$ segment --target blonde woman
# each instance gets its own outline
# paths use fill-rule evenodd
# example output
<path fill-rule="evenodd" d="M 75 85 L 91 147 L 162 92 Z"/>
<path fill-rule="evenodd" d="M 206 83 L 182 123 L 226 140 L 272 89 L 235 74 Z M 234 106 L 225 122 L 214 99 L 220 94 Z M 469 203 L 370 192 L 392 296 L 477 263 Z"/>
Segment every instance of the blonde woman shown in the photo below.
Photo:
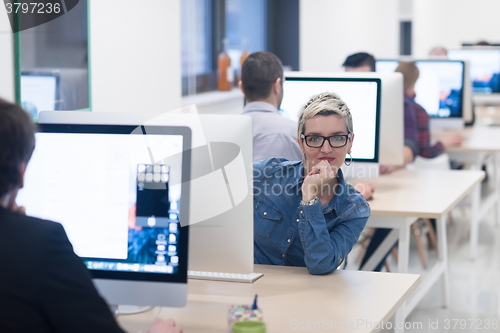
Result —
<path fill-rule="evenodd" d="M 303 154 L 302 161 L 291 161 L 281 158 L 271 158 L 254 163 L 254 243 L 255 263 L 296 266 L 306 266 L 311 274 L 325 274 L 333 271 L 343 262 L 357 240 L 368 219 L 370 211 L 368 205 L 360 193 L 344 181 L 341 169 L 343 163 L 350 164 L 346 157 L 350 152 L 354 138 L 353 125 L 350 110 L 340 97 L 333 93 L 327 92 L 312 97 L 300 110 L 297 133 L 297 141 Z"/>

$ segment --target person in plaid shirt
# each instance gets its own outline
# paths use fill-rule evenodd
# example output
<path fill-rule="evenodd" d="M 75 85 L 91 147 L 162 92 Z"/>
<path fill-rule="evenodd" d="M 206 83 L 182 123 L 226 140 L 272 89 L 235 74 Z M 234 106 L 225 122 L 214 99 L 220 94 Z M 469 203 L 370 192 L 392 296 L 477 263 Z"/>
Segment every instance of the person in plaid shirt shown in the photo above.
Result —
<path fill-rule="evenodd" d="M 422 106 L 415 102 L 415 84 L 419 76 L 419 71 L 414 62 L 400 62 L 395 71 L 403 74 L 404 96 L 404 165 L 402 166 L 380 166 L 380 173 L 382 174 L 391 172 L 402 167 L 414 160 L 417 155 L 427 158 L 433 158 L 441 154 L 449 147 L 459 146 L 463 142 L 463 137 L 459 134 L 449 134 L 433 145 L 430 143 L 429 120 L 429 116 Z M 360 265 L 361 269 L 392 229 L 385 229 L 377 228 L 374 233 Z M 374 270 L 380 271 L 386 258 L 390 252 L 390 249 Z"/>
<path fill-rule="evenodd" d="M 419 76 L 419 71 L 414 62 L 400 62 L 395 71 L 403 74 L 404 90 L 404 165 L 400 166 L 380 166 L 380 174 L 386 174 L 403 167 L 412 161 L 418 155 L 425 158 L 433 158 L 443 153 L 446 148 L 458 146 L 462 143 L 463 138 L 460 134 L 452 133 L 443 137 L 436 143 L 432 145 L 430 142 L 429 121 L 429 116 L 422 106 L 415 102 L 415 84 Z"/>
<path fill-rule="evenodd" d="M 433 158 L 443 153 L 446 148 L 458 146 L 462 143 L 463 138 L 460 134 L 452 133 L 442 138 L 432 146 L 430 142 L 429 123 L 429 115 L 420 105 L 415 102 L 415 84 L 419 76 L 419 71 L 414 62 L 400 62 L 395 71 L 403 74 L 404 82 L 404 87 L 405 143 L 412 151 L 414 156 L 419 155 L 426 158 Z"/>

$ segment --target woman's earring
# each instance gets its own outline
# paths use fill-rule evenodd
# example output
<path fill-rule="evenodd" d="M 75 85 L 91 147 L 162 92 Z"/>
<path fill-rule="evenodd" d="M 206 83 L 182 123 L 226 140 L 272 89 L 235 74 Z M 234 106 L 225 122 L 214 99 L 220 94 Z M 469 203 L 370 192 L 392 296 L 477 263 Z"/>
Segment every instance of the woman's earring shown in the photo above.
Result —
<path fill-rule="evenodd" d="M 349 165 L 345 160 L 344 162 L 346 166 L 350 166 L 352 163 L 352 159 L 351 152 L 348 153 L 348 154 L 350 158 Z"/>
<path fill-rule="evenodd" d="M 302 163 L 304 166 L 305 168 L 306 157 L 305 153 L 304 155 L 303 153 L 302 159 Z"/>

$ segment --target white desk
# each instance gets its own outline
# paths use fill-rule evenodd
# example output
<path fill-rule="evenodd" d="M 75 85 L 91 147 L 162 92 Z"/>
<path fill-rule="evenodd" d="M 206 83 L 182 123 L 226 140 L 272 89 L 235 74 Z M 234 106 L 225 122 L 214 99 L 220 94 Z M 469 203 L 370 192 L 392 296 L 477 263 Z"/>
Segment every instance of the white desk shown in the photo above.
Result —
<path fill-rule="evenodd" d="M 420 275 L 353 271 L 337 271 L 332 274 L 318 276 L 310 275 L 305 267 L 295 267 L 255 265 L 255 271 L 265 275 L 253 284 L 242 283 L 189 280 L 188 287 L 189 291 L 187 307 L 178 309 L 164 307 L 159 316 L 164 319 L 172 318 L 183 328 L 185 333 L 216 333 L 227 332 L 227 312 L 230 304 L 251 304 L 255 294 L 258 294 L 258 304 L 263 313 L 268 333 L 277 333 L 294 331 L 321 332 L 325 330 L 362 333 L 367 332 L 379 332 L 375 324 L 388 321 L 399 307 L 417 287 L 420 281 Z M 154 310 L 142 314 L 118 317 L 119 324 L 130 332 L 138 332 L 152 322 L 158 310 Z M 312 329 L 306 329 L 307 325 L 311 325 Z"/>
<path fill-rule="evenodd" d="M 480 202 L 479 213 L 472 215 L 471 223 L 470 242 L 470 258 L 475 260 L 477 253 L 478 235 L 479 223 L 490 210 L 495 208 L 495 219 L 497 223 L 500 219 L 500 178 L 499 174 L 500 162 L 500 127 L 475 126 L 472 128 L 467 128 L 458 132 L 464 136 L 465 140 L 462 146 L 448 149 L 447 153 L 454 159 L 467 162 L 471 170 L 481 170 L 482 166 L 486 163 L 487 159 L 491 158 L 493 170 L 488 170 L 493 184 L 490 191 L 485 197 L 481 198 L 481 186 L 480 184 L 473 195 L 473 202 Z M 447 132 L 438 132 L 433 134 L 434 137 L 438 138 Z"/>
<path fill-rule="evenodd" d="M 500 118 L 500 107 L 497 105 L 476 105 L 474 109 L 474 112 L 476 116 L 476 121 L 483 120 L 486 118 Z"/>
<path fill-rule="evenodd" d="M 402 322 L 415 307 L 431 287 L 442 277 L 442 286 L 444 306 L 449 306 L 449 287 L 446 224 L 446 214 L 469 193 L 479 185 L 484 176 L 484 171 L 424 170 L 415 171 L 405 170 L 399 170 L 393 173 L 375 178 L 359 179 L 358 182 L 367 181 L 372 182 L 375 187 L 374 199 L 369 202 L 371 209 L 371 216 L 367 223 L 367 227 L 386 228 L 393 229 L 376 251 L 363 267 L 368 270 L 372 269 L 399 239 L 398 250 L 398 272 L 407 274 L 410 242 L 410 225 L 419 218 L 437 218 L 438 247 L 438 262 L 424 276 L 421 284 L 409 300 L 398 311 L 396 315 L 396 322 Z M 396 330 L 397 333 L 404 330 Z"/>

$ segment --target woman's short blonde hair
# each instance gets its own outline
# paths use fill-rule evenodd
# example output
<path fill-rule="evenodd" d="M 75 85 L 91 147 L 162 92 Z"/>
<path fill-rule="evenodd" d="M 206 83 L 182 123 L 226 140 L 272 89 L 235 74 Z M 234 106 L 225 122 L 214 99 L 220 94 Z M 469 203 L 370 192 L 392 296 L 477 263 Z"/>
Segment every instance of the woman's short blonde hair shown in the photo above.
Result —
<path fill-rule="evenodd" d="M 307 103 L 300 109 L 299 113 L 297 134 L 297 138 L 300 139 L 300 135 L 305 133 L 305 122 L 317 115 L 327 116 L 330 115 L 337 115 L 346 120 L 347 129 L 348 133 L 353 133 L 353 126 L 352 117 L 349 108 L 341 98 L 336 94 L 332 92 L 324 92 L 311 97 Z"/>

